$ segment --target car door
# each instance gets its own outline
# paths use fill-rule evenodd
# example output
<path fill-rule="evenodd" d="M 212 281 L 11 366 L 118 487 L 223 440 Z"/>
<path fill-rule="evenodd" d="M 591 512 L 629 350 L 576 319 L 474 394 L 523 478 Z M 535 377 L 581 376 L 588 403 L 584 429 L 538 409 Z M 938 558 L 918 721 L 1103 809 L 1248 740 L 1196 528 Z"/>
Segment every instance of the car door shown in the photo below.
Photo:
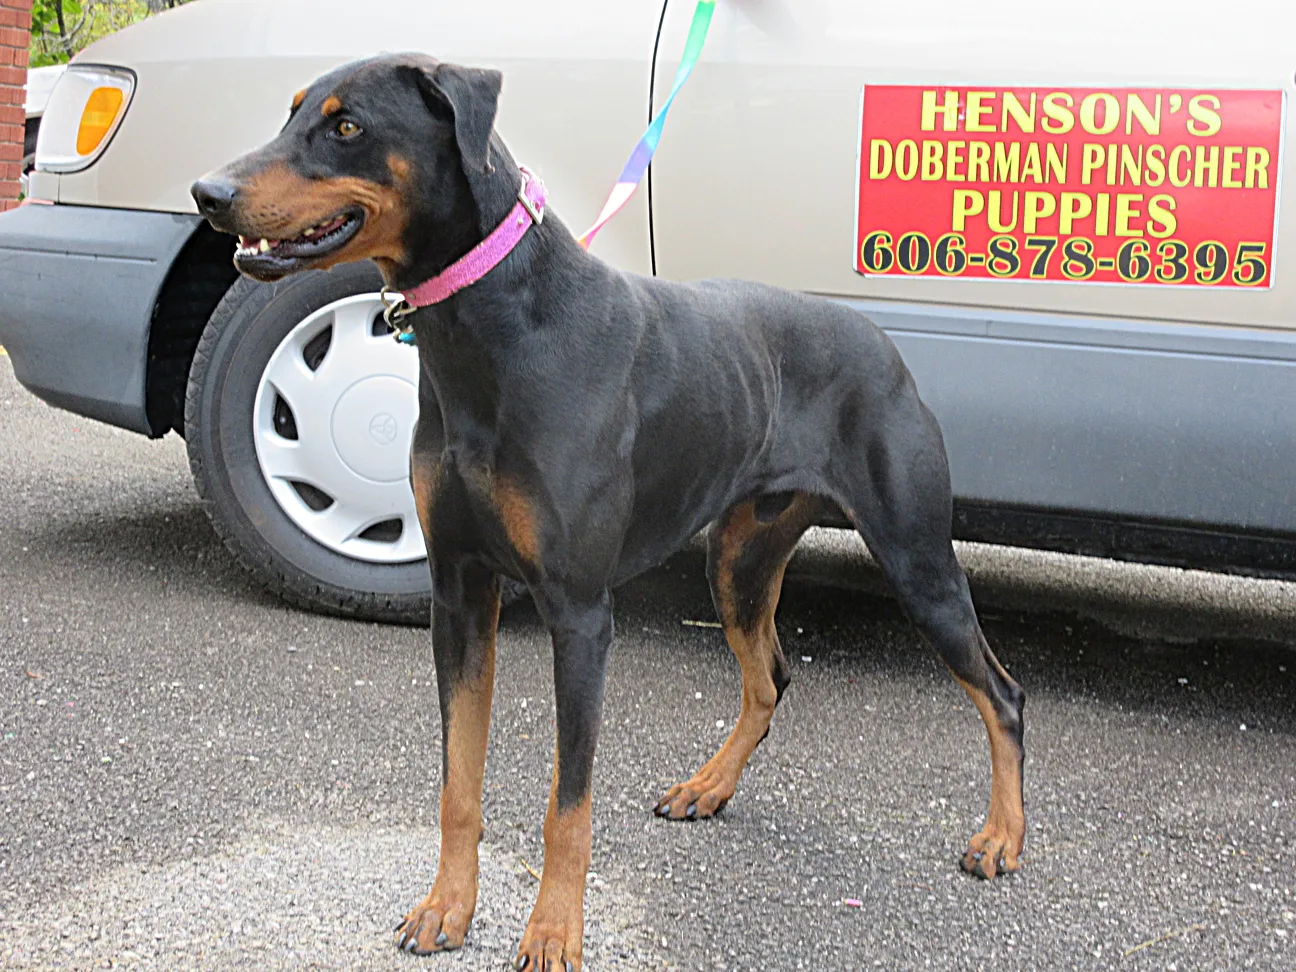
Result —
<path fill-rule="evenodd" d="M 1281 0 L 1257 0 L 1243 17 L 1223 17 L 1207 2 L 1097 0 L 1083 8 L 1009 0 L 983 4 L 858 0 L 745 0 L 719 4 L 701 61 L 673 111 L 651 174 L 655 271 L 669 279 L 727 276 L 755 279 L 851 302 L 891 332 L 945 430 L 957 496 L 969 502 L 1296 532 L 1296 511 L 1272 485 L 1296 474 L 1296 311 L 1296 269 L 1272 264 L 1276 252 L 1293 252 L 1291 194 L 1278 212 L 1279 187 L 1294 167 L 1282 150 L 1296 60 L 1291 11 Z M 658 102 L 669 88 L 693 7 L 691 0 L 668 0 L 654 80 Z M 992 224 L 1015 249 L 1011 259 L 988 248 Z M 929 141 L 943 154 L 943 176 L 923 154 Z M 1068 117 L 1070 146 L 1045 134 L 1063 126 Z M 967 230 L 965 241 L 938 245 L 955 228 Z M 884 222 L 857 227 L 861 214 Z M 1120 154 L 1142 152 L 1137 166 Z"/>

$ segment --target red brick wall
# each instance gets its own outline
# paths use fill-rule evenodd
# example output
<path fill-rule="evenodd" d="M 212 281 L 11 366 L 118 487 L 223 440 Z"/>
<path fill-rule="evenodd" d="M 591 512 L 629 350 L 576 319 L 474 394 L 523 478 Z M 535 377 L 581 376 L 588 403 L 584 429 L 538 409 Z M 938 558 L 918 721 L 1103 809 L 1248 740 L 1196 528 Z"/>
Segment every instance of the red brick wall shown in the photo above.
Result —
<path fill-rule="evenodd" d="M 24 88 L 29 52 L 32 0 L 0 0 L 0 211 L 13 208 L 17 201 L 25 122 L 24 103 Z"/>

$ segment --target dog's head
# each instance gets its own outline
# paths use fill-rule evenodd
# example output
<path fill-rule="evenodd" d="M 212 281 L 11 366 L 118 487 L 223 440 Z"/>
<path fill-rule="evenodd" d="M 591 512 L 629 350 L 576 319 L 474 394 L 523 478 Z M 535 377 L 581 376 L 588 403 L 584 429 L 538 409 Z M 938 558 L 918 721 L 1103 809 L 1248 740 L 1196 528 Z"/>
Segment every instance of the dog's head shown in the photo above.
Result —
<path fill-rule="evenodd" d="M 491 134 L 502 80 L 500 73 L 441 63 L 427 56 L 404 54 L 373 57 L 337 68 L 294 96 L 288 121 L 275 140 L 201 178 L 191 190 L 200 211 L 216 229 L 240 237 L 234 263 L 241 272 L 260 281 L 274 281 L 293 273 L 367 259 L 376 260 L 390 284 L 423 257 L 414 251 L 427 246 L 430 233 L 433 249 L 464 252 L 480 239 L 475 194 L 497 160 L 513 165 Z"/>

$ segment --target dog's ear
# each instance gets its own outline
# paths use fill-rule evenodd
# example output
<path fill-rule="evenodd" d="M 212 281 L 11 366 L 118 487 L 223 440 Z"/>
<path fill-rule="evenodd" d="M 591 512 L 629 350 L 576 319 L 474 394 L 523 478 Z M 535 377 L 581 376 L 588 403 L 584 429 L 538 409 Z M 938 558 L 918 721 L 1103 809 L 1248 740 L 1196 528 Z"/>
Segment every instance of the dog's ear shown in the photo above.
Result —
<path fill-rule="evenodd" d="M 466 174 L 472 175 L 491 171 L 489 144 L 502 84 L 502 74 L 494 70 L 469 68 L 448 64 L 437 64 L 417 72 L 420 92 L 429 110 L 438 117 L 449 115 L 453 122 L 456 140 Z"/>

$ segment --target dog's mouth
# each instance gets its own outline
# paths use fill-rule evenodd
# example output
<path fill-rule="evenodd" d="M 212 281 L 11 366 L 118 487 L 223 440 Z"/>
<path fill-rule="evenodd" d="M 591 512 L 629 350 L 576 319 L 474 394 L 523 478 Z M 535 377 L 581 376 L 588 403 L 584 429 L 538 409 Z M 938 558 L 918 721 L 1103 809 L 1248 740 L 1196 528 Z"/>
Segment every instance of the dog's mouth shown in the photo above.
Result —
<path fill-rule="evenodd" d="M 359 209 L 345 211 L 307 229 L 295 237 L 282 239 L 255 238 L 239 235 L 239 248 L 235 251 L 235 263 L 239 270 L 256 278 L 277 278 L 304 268 L 305 265 L 337 252 L 355 237 L 364 224 L 364 212 Z"/>

